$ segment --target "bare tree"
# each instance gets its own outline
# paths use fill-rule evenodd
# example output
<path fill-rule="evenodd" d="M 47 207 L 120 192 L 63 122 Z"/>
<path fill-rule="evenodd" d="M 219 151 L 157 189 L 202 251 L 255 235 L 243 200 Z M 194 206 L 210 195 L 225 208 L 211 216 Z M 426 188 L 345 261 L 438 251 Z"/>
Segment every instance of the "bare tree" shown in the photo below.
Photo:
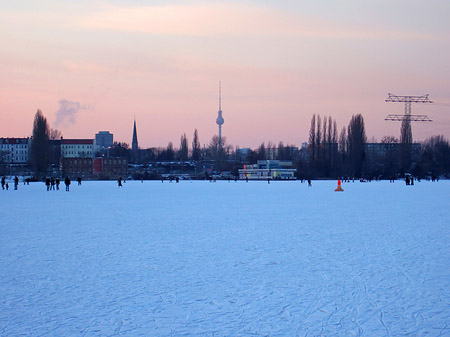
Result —
<path fill-rule="evenodd" d="M 354 177 L 361 177 L 363 164 L 365 159 L 365 145 L 367 140 L 365 132 L 364 120 L 362 114 L 356 114 L 358 115 L 353 115 L 349 124 L 348 129 L 347 135 L 348 139 L 347 144 L 351 170 L 350 174 Z"/>
<path fill-rule="evenodd" d="M 56 129 L 52 129 L 54 128 L 50 129 L 50 133 L 49 138 L 51 140 L 60 140 L 63 136 L 62 132 L 60 130 Z"/>
<path fill-rule="evenodd" d="M 188 159 L 188 144 L 186 134 L 183 134 L 180 138 L 180 142 L 179 155 L 178 155 L 180 160 L 183 161 L 189 160 Z"/>
<path fill-rule="evenodd" d="M 450 175 L 450 145 L 448 140 L 442 135 L 434 136 L 427 139 L 423 142 L 423 149 L 421 157 L 419 162 L 422 171 L 422 175 L 428 174 L 433 177 L 438 178 L 442 175 Z"/>
<path fill-rule="evenodd" d="M 317 121 L 316 140 L 316 161 L 320 161 L 321 157 L 321 145 L 322 139 L 321 134 L 322 136 L 321 123 L 321 118 L 319 114 L 317 117 Z"/>
<path fill-rule="evenodd" d="M 284 145 L 282 141 L 280 141 L 277 147 L 277 159 L 280 160 L 284 160 L 285 158 L 285 149 Z"/>
<path fill-rule="evenodd" d="M 222 137 L 221 145 L 222 145 L 220 148 L 219 143 L 219 137 L 216 135 L 214 135 L 211 140 L 208 146 L 208 150 L 209 156 L 212 160 L 220 161 L 224 160 L 227 155 L 229 154 L 232 149 L 231 145 L 227 144 L 227 140 L 226 137 Z"/>
<path fill-rule="evenodd" d="M 49 137 L 50 133 L 48 123 L 46 118 L 42 114 L 41 110 L 37 110 L 34 119 L 32 136 L 31 151 L 31 161 L 34 169 L 37 174 L 45 174 L 48 168 L 50 161 L 50 152 Z"/>
<path fill-rule="evenodd" d="M 174 150 L 172 142 L 169 142 L 167 147 L 166 150 L 166 159 L 170 161 L 174 160 L 175 156 L 175 150 Z"/>
<path fill-rule="evenodd" d="M 198 133 L 197 129 L 195 129 L 192 144 L 192 160 L 196 161 L 201 159 L 201 148 L 199 140 Z"/>
<path fill-rule="evenodd" d="M 313 114 L 311 121 L 309 136 L 309 156 L 310 162 L 314 162 L 316 158 L 316 116 L 317 115 Z"/>
<path fill-rule="evenodd" d="M 266 160 L 267 158 L 267 153 L 265 143 L 263 143 L 265 142 L 261 143 L 257 150 L 257 159 L 260 160 Z"/>
<path fill-rule="evenodd" d="M 401 144 L 400 148 L 401 168 L 402 173 L 405 173 L 409 171 L 411 167 L 411 159 L 412 141 L 411 118 L 406 118 L 402 120 L 401 129 L 401 135 L 400 140 Z"/>
<path fill-rule="evenodd" d="M 128 143 L 122 142 L 114 142 L 112 146 L 109 151 L 110 156 L 115 157 L 124 157 L 128 159 L 132 158 L 131 157 L 131 150 Z"/>

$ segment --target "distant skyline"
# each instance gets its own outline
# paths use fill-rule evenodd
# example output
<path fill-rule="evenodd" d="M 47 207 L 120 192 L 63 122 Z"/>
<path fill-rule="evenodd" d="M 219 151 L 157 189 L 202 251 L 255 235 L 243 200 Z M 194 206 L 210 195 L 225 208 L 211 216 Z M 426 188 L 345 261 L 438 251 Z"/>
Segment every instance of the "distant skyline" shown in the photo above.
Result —
<path fill-rule="evenodd" d="M 412 104 L 412 114 L 427 114 L 434 123 L 412 123 L 414 142 L 439 134 L 450 137 L 450 1 L 444 0 L 420 1 L 416 0 L 338 1 L 279 1 L 257 0 L 227 1 L 170 0 L 160 1 L 129 0 L 101 1 L 94 0 L 26 1 L 0 2 L 1 41 L 0 58 L 0 137 L 23 137 L 31 135 L 34 114 L 40 108 L 52 127 L 60 129 L 65 138 L 93 138 L 98 131 L 107 130 L 114 134 L 114 140 L 131 143 L 135 116 L 140 148 L 166 146 L 170 141 L 178 148 L 181 134 L 186 133 L 190 144 L 196 127 L 202 145 L 209 143 L 213 135 L 217 135 L 218 83 L 222 83 L 223 134 L 229 144 L 255 148 L 262 142 L 299 144 L 307 140 L 312 115 L 331 116 L 338 122 L 338 131 L 347 126 L 352 114 L 362 113 L 365 121 L 367 137 L 379 140 L 386 135 L 400 136 L 400 123 L 383 121 L 388 114 L 403 114 L 404 106 L 400 103 L 385 103 L 388 93 L 399 95 L 429 95 L 434 104 Z"/>

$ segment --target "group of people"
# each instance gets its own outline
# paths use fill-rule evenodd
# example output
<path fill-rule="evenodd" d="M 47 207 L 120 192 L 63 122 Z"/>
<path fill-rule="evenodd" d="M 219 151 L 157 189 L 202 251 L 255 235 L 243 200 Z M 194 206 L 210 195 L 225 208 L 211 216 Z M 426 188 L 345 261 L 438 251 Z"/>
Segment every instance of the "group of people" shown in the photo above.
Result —
<path fill-rule="evenodd" d="M 54 179 L 56 178 L 50 177 L 52 178 L 47 178 L 46 177 L 45 182 L 47 189 L 47 191 L 54 190 L 56 185 L 56 190 L 59 190 L 60 180 L 59 178 Z"/>
<path fill-rule="evenodd" d="M 5 177 L 4 176 L 1 178 L 1 182 L 2 190 L 9 190 L 9 183 L 7 182 Z M 14 181 L 14 189 L 17 190 L 18 190 L 19 179 L 16 175 L 13 181 Z"/>
<path fill-rule="evenodd" d="M 47 188 L 47 191 L 54 190 L 56 186 L 56 190 L 59 190 L 60 183 L 60 179 L 51 177 L 52 178 L 45 178 L 45 184 Z M 66 187 L 66 191 L 69 191 L 69 189 L 71 182 L 70 178 L 67 175 L 65 179 L 64 178 L 64 183 Z M 78 178 L 78 184 L 81 185 L 81 178 Z"/>
<path fill-rule="evenodd" d="M 414 185 L 414 177 L 412 176 L 407 175 L 405 179 L 406 186 L 407 185 Z"/>

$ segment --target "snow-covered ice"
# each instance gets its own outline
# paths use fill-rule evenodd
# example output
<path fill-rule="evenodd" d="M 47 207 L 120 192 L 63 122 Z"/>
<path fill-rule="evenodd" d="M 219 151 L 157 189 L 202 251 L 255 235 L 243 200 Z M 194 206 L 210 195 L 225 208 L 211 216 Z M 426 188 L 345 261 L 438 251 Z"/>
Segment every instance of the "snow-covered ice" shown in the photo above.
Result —
<path fill-rule="evenodd" d="M 422 182 L 407 186 L 401 182 L 344 183 L 344 192 L 334 192 L 336 181 L 313 181 L 312 188 L 299 182 L 188 182 L 172 183 L 127 181 L 120 190 L 115 182 L 83 182 L 82 186 L 71 184 L 71 191 L 46 191 L 44 183 L 33 183 L 29 186 L 19 185 L 19 190 L 0 191 L 0 335 L 5 336 L 137 336 L 437 336 L 450 335 L 450 181 Z"/>

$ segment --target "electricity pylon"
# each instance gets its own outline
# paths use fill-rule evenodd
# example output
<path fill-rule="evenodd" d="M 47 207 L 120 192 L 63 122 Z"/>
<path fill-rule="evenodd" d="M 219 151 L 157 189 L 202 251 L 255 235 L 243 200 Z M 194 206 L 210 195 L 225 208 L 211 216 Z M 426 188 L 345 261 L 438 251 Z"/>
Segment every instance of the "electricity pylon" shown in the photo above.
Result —
<path fill-rule="evenodd" d="M 411 150 L 412 138 L 411 121 L 426 122 L 431 122 L 432 120 L 425 115 L 411 115 L 411 103 L 434 103 L 428 98 L 428 94 L 420 96 L 399 96 L 388 93 L 388 97 L 384 102 L 401 102 L 405 103 L 404 115 L 388 115 L 384 120 L 395 121 L 402 121 L 401 130 L 400 141 L 402 145 L 401 148 L 401 164 L 403 173 L 409 171 L 411 163 Z"/>
<path fill-rule="evenodd" d="M 405 106 L 404 115 L 391 114 L 386 117 L 385 120 L 394 121 L 413 121 L 430 122 L 433 121 L 427 117 L 429 116 L 423 115 L 411 115 L 411 103 L 434 103 L 428 98 L 429 94 L 424 95 L 420 96 L 399 96 L 388 93 L 388 97 L 384 102 L 404 102 Z"/>

